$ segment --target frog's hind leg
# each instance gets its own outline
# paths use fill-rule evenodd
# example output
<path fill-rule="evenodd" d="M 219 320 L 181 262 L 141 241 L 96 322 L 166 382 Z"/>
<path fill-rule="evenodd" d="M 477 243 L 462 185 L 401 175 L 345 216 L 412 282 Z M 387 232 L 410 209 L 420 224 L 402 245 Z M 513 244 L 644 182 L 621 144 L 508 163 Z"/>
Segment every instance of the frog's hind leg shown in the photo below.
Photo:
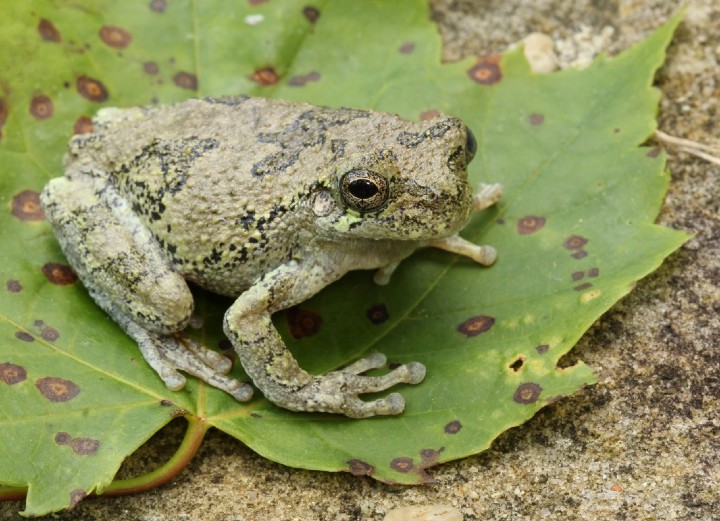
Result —
<path fill-rule="evenodd" d="M 287 348 L 271 320 L 271 313 L 287 308 L 305 300 L 347 271 L 334 257 L 310 260 L 305 265 L 294 259 L 265 275 L 239 297 L 225 315 L 225 332 L 233 344 L 246 371 L 266 397 L 278 405 L 295 411 L 327 412 L 343 414 L 356 419 L 376 415 L 394 415 L 403 411 L 405 403 L 399 393 L 392 393 L 384 398 L 368 401 L 362 400 L 359 395 L 381 391 L 401 383 L 418 384 L 425 377 L 425 366 L 416 362 L 405 363 L 382 376 L 366 376 L 359 373 L 385 366 L 385 356 L 376 352 L 342 369 L 319 375 L 312 375 L 302 369 Z"/>
<path fill-rule="evenodd" d="M 185 378 L 178 370 L 192 374 L 242 400 L 248 400 L 252 393 L 250 386 L 224 376 L 231 366 L 230 361 L 180 333 L 189 321 L 193 308 L 193 299 L 186 282 L 173 268 L 150 233 L 134 214 L 128 204 L 100 171 L 76 170 L 65 177 L 54 179 L 47 185 L 41 196 L 43 206 L 64 253 L 94 300 L 137 342 L 143 356 L 170 389 L 177 390 L 184 386 Z"/>

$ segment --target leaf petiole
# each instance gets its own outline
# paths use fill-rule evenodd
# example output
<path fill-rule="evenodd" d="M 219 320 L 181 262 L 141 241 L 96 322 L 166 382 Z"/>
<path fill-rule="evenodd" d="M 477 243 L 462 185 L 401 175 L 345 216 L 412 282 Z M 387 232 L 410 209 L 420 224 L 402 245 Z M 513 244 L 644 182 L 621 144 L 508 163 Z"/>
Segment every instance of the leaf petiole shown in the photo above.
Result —
<path fill-rule="evenodd" d="M 182 442 L 171 458 L 163 465 L 151 472 L 134 478 L 115 480 L 101 492 L 94 494 L 100 496 L 117 496 L 133 494 L 153 489 L 166 483 L 178 475 L 189 463 L 197 452 L 210 425 L 202 419 L 195 416 L 184 416 L 188 423 Z M 14 501 L 26 499 L 28 487 L 0 487 L 0 501 Z"/>
<path fill-rule="evenodd" d="M 189 463 L 197 452 L 210 425 L 202 419 L 195 416 L 184 416 L 188 423 L 187 429 L 180 445 L 174 454 L 165 464 L 151 472 L 134 478 L 115 480 L 98 495 L 105 496 L 118 496 L 147 491 L 165 484 L 179 474 Z"/>

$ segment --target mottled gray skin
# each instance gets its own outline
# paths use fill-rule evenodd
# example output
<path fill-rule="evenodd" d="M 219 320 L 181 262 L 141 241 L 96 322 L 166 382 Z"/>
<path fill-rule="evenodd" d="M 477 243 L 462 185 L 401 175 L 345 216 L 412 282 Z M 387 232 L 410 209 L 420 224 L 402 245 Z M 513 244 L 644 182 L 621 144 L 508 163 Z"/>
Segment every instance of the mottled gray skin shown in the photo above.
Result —
<path fill-rule="evenodd" d="M 348 109 L 336 109 L 251 97 L 194 100 L 154 108 L 102 109 L 94 120 L 94 133 L 76 136 L 70 142 L 64 177 L 51 180 L 41 195 L 43 206 L 66 256 L 97 303 L 137 342 L 144 357 L 171 389 L 181 389 L 186 381 L 178 370 L 190 373 L 244 401 L 252 397 L 252 387 L 225 376 L 231 362 L 181 333 L 191 317 L 193 301 L 186 279 L 221 294 L 239 297 L 225 315 L 224 328 L 249 376 L 268 399 L 291 410 L 334 412 L 356 417 L 401 413 L 405 403 L 398 393 L 368 403 L 359 399 L 358 394 L 384 390 L 398 383 L 420 383 L 426 368 L 414 361 L 376 378 L 358 374 L 385 365 L 385 356 L 376 353 L 341 370 L 316 377 L 300 369 L 270 321 L 271 314 L 305 300 L 350 270 L 379 268 L 375 281 L 385 284 L 398 263 L 420 247 L 433 246 L 460 253 L 488 266 L 495 260 L 494 249 L 471 244 L 456 236 L 472 212 L 493 204 L 502 194 L 499 185 L 485 186 L 474 198 L 467 182 L 466 166 L 473 153 L 465 125 L 456 118 L 442 116 L 417 124 L 386 113 Z"/>

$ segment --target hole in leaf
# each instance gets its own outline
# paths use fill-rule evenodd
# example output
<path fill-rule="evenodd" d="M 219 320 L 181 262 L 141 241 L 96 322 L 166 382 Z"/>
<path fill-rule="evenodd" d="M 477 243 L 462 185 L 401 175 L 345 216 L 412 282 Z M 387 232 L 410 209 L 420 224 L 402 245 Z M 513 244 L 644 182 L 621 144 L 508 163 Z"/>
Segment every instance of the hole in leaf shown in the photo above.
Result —
<path fill-rule="evenodd" d="M 515 372 L 517 372 L 521 369 L 524 364 L 525 357 L 519 356 L 515 361 L 511 363 L 509 367 Z"/>

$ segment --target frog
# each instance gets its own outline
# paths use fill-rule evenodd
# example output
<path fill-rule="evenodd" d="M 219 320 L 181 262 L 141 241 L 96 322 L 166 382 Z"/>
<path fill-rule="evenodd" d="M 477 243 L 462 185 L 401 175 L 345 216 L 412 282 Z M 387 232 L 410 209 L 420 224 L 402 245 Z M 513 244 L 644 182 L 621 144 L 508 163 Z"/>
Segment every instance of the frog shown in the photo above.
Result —
<path fill-rule="evenodd" d="M 190 374 L 244 403 L 253 397 L 253 385 L 228 376 L 234 360 L 208 347 L 185 331 L 194 314 L 194 301 L 189 283 L 235 299 L 224 315 L 223 329 L 247 375 L 268 401 L 291 411 L 338 414 L 353 418 L 400 414 L 406 402 L 397 390 L 375 400 L 364 400 L 361 395 L 383 391 L 400 384 L 419 384 L 427 372 L 421 362 L 408 361 L 376 377 L 365 373 L 387 366 L 386 356 L 376 352 L 343 367 L 316 376 L 301 368 L 271 320 L 273 313 L 298 305 L 352 270 L 375 270 L 374 282 L 386 285 L 397 266 L 417 249 L 433 247 L 464 256 L 485 267 L 494 264 L 497 254 L 493 246 L 473 244 L 459 235 L 474 213 L 494 205 L 502 195 L 501 184 L 481 184 L 473 194 L 466 169 L 476 152 L 477 140 L 460 118 L 443 114 L 416 122 L 385 112 L 238 95 L 190 99 L 172 104 L 100 109 L 94 117 L 92 131 L 71 137 L 64 160 L 64 175 L 50 180 L 41 193 L 41 205 L 65 256 L 94 301 L 135 341 L 143 357 L 170 390 L 181 390 Z"/>

